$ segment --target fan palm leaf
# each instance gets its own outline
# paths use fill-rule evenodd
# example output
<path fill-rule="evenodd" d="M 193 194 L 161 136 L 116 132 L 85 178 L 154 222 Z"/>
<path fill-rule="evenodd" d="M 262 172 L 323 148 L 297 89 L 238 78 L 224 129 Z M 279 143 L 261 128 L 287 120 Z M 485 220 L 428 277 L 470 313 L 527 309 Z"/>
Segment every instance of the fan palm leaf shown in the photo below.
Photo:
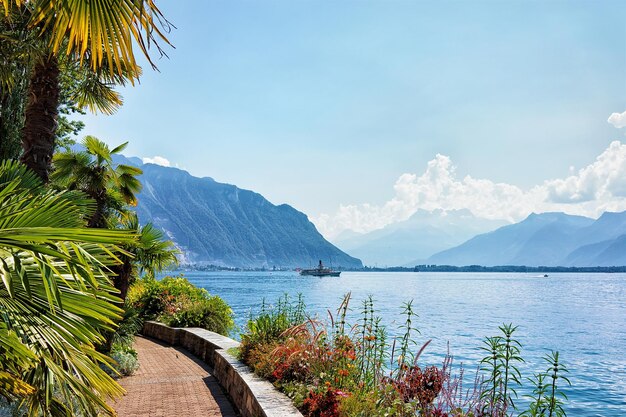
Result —
<path fill-rule="evenodd" d="M 90 227 L 116 226 L 108 221 L 112 214 L 119 214 L 126 211 L 125 204 L 136 205 L 136 194 L 140 192 L 142 187 L 140 181 L 135 177 L 142 174 L 142 170 L 136 167 L 122 164 L 114 166 L 113 155 L 118 154 L 126 147 L 127 142 L 111 150 L 107 144 L 92 136 L 86 136 L 81 143 L 86 150 L 78 152 L 69 151 L 55 154 L 54 159 L 54 171 L 51 178 L 59 187 L 83 191 L 96 202 L 96 210 L 89 222 Z"/>
<path fill-rule="evenodd" d="M 95 346 L 104 341 L 102 333 L 113 330 L 123 311 L 114 305 L 119 302 L 108 276 L 112 267 L 120 262 L 119 256 L 130 256 L 119 247 L 134 241 L 135 235 L 127 231 L 90 229 L 84 228 L 84 219 L 94 211 L 94 205 L 80 192 L 55 192 L 45 190 L 38 179 L 16 162 L 0 163 L 0 334 L 0 347 L 0 394 L 10 399 L 18 398 L 29 416 L 53 416 L 81 414 L 96 415 L 100 412 L 110 415 L 115 413 L 106 403 L 106 398 L 120 395 L 124 391 L 101 367 L 109 364 L 109 359 L 96 351 Z"/>
<path fill-rule="evenodd" d="M 151 222 L 140 227 L 138 218 L 135 212 L 131 212 L 126 218 L 123 227 L 128 230 L 135 230 L 138 234 L 138 241 L 126 249 L 134 255 L 134 260 L 138 267 L 140 274 L 145 272 L 150 276 L 154 277 L 156 273 L 178 263 L 177 256 L 179 252 L 174 245 L 172 241 L 167 240 L 163 232 L 155 227 Z"/>
<path fill-rule="evenodd" d="M 22 0 L 1 0 L 6 14 L 14 7 L 30 3 L 32 8 L 31 26 L 41 26 L 43 32 L 49 33 L 49 44 L 54 53 L 63 52 L 67 55 L 77 55 L 81 61 L 88 59 L 93 70 L 106 67 L 111 74 L 123 74 L 125 66 L 137 68 L 133 45 L 138 46 L 153 67 L 156 67 L 147 52 L 153 44 L 161 56 L 166 55 L 159 42 L 170 45 L 165 34 L 172 28 L 153 0 L 36 0 L 32 1 Z"/>

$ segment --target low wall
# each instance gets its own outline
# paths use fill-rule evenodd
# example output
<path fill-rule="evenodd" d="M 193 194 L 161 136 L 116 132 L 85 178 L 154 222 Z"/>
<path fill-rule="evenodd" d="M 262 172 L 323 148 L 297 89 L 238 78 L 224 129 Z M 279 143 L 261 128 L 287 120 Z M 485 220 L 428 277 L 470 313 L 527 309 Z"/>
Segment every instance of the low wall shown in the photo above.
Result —
<path fill-rule="evenodd" d="M 174 346 L 182 346 L 213 368 L 213 373 L 243 417 L 302 417 L 301 413 L 293 406 L 289 398 L 282 394 L 269 382 L 254 375 L 248 367 L 227 352 L 228 349 L 239 346 L 238 342 L 229 338 L 210 331 L 198 328 L 173 328 L 157 322 L 149 321 L 144 324 L 142 333 L 146 336 L 154 338 Z"/>

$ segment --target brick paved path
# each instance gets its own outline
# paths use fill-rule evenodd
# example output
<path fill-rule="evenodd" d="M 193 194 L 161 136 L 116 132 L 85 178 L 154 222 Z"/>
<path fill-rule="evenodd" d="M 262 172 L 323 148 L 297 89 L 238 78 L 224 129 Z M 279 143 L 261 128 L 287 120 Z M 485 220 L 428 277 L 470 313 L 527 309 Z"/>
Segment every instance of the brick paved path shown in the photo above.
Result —
<path fill-rule="evenodd" d="M 208 366 L 183 349 L 171 347 L 143 337 L 137 337 L 135 347 L 138 352 L 140 367 L 134 375 L 120 380 L 121 385 L 126 389 L 127 394 L 113 405 L 119 417 L 216 417 L 220 416 L 229 417 L 237 416 L 214 376 L 210 372 Z"/>

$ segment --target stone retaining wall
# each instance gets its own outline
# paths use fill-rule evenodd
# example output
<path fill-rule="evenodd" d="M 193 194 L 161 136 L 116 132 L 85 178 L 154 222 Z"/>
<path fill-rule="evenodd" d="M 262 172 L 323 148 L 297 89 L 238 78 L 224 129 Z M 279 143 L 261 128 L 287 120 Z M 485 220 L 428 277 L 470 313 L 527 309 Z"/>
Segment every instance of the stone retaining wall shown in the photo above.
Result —
<path fill-rule="evenodd" d="M 289 398 L 280 392 L 269 382 L 254 375 L 248 367 L 227 352 L 228 349 L 239 346 L 238 342 L 229 338 L 210 331 L 198 328 L 173 328 L 157 322 L 149 321 L 144 324 L 142 333 L 146 336 L 154 338 L 174 346 L 180 346 L 185 348 L 214 369 L 214 375 L 230 397 L 236 407 L 243 417 L 302 417 L 301 413 L 293 406 Z"/>

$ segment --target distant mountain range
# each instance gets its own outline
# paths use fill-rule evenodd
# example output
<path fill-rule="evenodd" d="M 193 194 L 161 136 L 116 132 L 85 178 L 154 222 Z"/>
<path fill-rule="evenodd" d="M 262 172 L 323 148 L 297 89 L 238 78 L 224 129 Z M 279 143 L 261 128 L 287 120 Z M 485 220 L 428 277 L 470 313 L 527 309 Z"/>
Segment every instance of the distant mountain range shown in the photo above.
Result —
<path fill-rule="evenodd" d="M 613 266 L 626 265 L 626 211 L 621 213 L 606 212 L 596 220 L 586 217 L 569 215 L 562 213 L 552 213 L 532 214 L 519 223 L 502 227 L 492 232 L 481 234 L 456 247 L 442 251 L 428 258 L 426 263 L 442 265 L 482 265 L 486 266 L 507 265 L 552 266 Z"/>
<path fill-rule="evenodd" d="M 143 163 L 139 158 L 118 158 L 118 162 L 140 166 L 144 172 L 140 179 L 145 187 L 139 195 L 138 214 L 142 222 L 152 222 L 167 234 L 183 252 L 185 262 L 241 267 L 306 267 L 316 265 L 319 259 L 335 267 L 360 268 L 363 262 L 345 252 L 362 258 L 368 266 L 465 265 L 497 266 L 502 265 L 600 267 L 626 265 L 626 212 L 607 212 L 597 219 L 558 213 L 532 214 L 519 223 L 506 225 L 504 221 L 476 218 L 469 210 L 433 211 L 418 210 L 409 219 L 366 234 L 348 231 L 333 240 L 341 249 L 324 239 L 304 214 L 285 204 L 276 206 L 259 194 L 207 178 L 197 178 L 180 169 Z"/>
<path fill-rule="evenodd" d="M 360 260 L 348 255 L 324 239 L 304 214 L 285 204 L 275 206 L 258 193 L 241 189 L 236 186 L 217 182 L 210 178 L 197 178 L 180 169 L 150 164 L 142 164 L 138 158 L 118 158 L 116 162 L 130 163 L 141 167 L 144 173 L 140 178 L 144 188 L 138 196 L 137 212 L 141 223 L 151 222 L 163 230 L 183 252 L 185 262 L 212 264 L 222 266 L 257 268 L 262 267 L 306 267 L 317 265 L 319 259 L 335 267 L 359 268 L 363 265 Z"/>
<path fill-rule="evenodd" d="M 442 210 L 427 211 L 419 209 L 407 220 L 389 225 L 381 229 L 364 234 L 348 231 L 341 234 L 333 240 L 336 245 L 347 252 L 362 259 L 365 264 L 371 266 L 412 266 L 423 263 L 426 259 L 435 253 L 458 245 L 478 234 L 493 230 L 508 223 L 500 220 L 489 220 L 476 217 L 467 209 L 446 211 Z"/>

